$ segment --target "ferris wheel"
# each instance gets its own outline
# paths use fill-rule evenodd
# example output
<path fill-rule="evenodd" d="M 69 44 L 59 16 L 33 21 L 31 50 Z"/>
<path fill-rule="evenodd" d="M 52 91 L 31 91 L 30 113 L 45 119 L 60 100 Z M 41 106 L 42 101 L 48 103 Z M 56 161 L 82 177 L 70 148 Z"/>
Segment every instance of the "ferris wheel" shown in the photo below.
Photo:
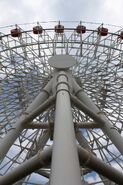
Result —
<path fill-rule="evenodd" d="M 62 22 L 41 23 L 36 23 L 6 27 L 0 29 L 0 157 L 1 161 L 0 166 L 0 185 L 20 184 L 24 185 L 28 184 L 71 185 L 89 184 L 108 185 L 123 184 L 123 112 L 123 29 L 119 27 L 115 27 L 108 25 L 88 23 L 86 22 Z"/>

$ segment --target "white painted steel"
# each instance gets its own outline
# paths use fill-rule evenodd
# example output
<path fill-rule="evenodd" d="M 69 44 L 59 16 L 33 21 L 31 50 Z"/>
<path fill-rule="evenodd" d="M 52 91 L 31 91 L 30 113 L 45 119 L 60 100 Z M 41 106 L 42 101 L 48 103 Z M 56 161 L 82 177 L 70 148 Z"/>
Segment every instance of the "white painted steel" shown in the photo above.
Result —
<path fill-rule="evenodd" d="M 57 55 L 55 56 L 54 56 L 50 58 L 49 57 L 48 63 L 51 64 L 49 65 L 58 69 L 66 69 L 73 66 L 77 63 L 75 59 L 71 56 L 67 55 Z"/>
<path fill-rule="evenodd" d="M 50 185 L 76 185 L 80 185 L 82 184 L 81 180 L 79 162 L 78 158 L 76 142 L 73 123 L 72 118 L 71 106 L 69 92 L 67 77 L 65 73 L 64 72 L 60 72 L 58 78 L 57 93 L 56 102 L 55 123 L 54 127 L 53 148 L 52 161 L 51 168 L 51 172 Z"/>
<path fill-rule="evenodd" d="M 74 90 L 76 94 L 80 101 L 81 100 L 88 108 L 88 109 L 98 116 L 101 119 L 96 123 L 100 124 L 100 126 L 104 133 L 107 134 L 107 135 L 116 147 L 120 152 L 123 156 L 123 138 L 118 132 L 111 124 L 104 114 L 103 115 L 103 111 L 102 113 L 98 108 L 86 94 L 82 89 L 76 82 L 73 78 L 73 82 Z M 103 123 L 103 124 L 101 123 L 102 121 Z"/>
<path fill-rule="evenodd" d="M 38 153 L 38 154 L 27 160 L 23 163 L 17 167 L 17 168 L 9 172 L 5 175 L 0 177 L 0 185 L 11 185 L 21 179 L 25 177 L 36 170 L 37 170 L 42 167 L 43 167 L 48 164 L 51 160 L 52 147 L 50 147 L 46 149 Z"/>
<path fill-rule="evenodd" d="M 18 137 L 24 128 L 23 125 L 24 120 L 25 120 L 27 115 L 31 113 L 43 103 L 48 97 L 51 90 L 52 81 L 50 81 L 43 90 L 30 105 L 27 109 L 26 112 L 26 114 L 21 116 L 18 120 L 14 126 L 14 128 L 7 133 L 5 137 L 0 140 L 0 159 L 2 160 L 12 145 Z"/>

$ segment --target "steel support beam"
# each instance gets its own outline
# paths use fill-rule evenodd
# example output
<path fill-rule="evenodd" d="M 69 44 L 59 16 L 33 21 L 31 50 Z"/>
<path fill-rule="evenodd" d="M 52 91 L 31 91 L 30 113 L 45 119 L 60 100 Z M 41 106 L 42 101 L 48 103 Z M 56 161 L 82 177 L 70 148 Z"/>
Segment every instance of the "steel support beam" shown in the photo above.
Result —
<path fill-rule="evenodd" d="M 44 130 L 42 134 L 41 133 L 41 137 L 40 135 L 37 142 L 36 140 L 36 144 L 35 147 L 32 151 L 28 151 L 30 152 L 28 156 L 27 154 L 27 158 L 29 158 L 37 154 L 38 151 L 43 150 L 43 149 L 47 142 L 49 138 L 49 131 L 48 130 Z"/>
<path fill-rule="evenodd" d="M 47 123 L 41 122 L 36 123 L 38 122 L 30 122 L 32 123 L 28 123 L 24 125 L 24 128 L 33 129 L 49 129 L 54 127 L 54 123 L 52 122 Z M 91 123 L 87 122 L 83 122 L 83 123 L 78 122 L 74 122 L 75 129 L 76 128 L 93 128 L 91 129 L 96 128 L 100 128 L 99 124 L 93 123 L 95 122 L 89 122 Z"/>
<path fill-rule="evenodd" d="M 94 122 L 98 122 L 100 125 L 100 127 L 104 125 L 102 124 L 105 124 L 105 121 L 98 116 L 100 115 L 97 114 L 86 105 L 77 98 L 75 96 L 71 95 L 71 99 L 74 105 L 84 112 L 86 114 L 92 118 L 94 120 L 96 121 Z"/>
<path fill-rule="evenodd" d="M 105 163 L 100 159 L 98 158 L 89 151 L 85 150 L 84 148 L 78 147 L 79 156 L 80 164 L 83 165 L 84 165 L 97 172 L 98 173 L 120 185 L 122 185 L 123 183 L 123 173 L 122 173 L 113 167 Z"/>
<path fill-rule="evenodd" d="M 38 154 L 31 158 L 26 161 L 19 166 L 17 167 L 13 170 L 9 172 L 5 175 L 0 177 L 0 184 L 3 185 L 11 185 L 19 180 L 20 180 L 28 175 L 42 167 L 45 167 L 46 164 L 47 166 L 50 162 L 51 161 L 52 147 L 50 147 L 46 149 L 45 150 L 38 153 Z"/>
<path fill-rule="evenodd" d="M 0 184 L 3 185 L 10 185 L 25 177 L 33 172 L 38 170 L 40 168 L 50 164 L 52 151 L 52 147 L 50 147 L 39 153 L 38 154 L 26 161 L 15 169 L 9 172 L 5 175 L 1 177 L 0 178 Z M 120 184 L 122 185 L 123 183 L 123 173 L 105 163 L 90 152 L 80 147 L 78 147 L 79 158 L 81 166 L 82 165 L 84 165 L 95 171 L 100 174 L 120 185 Z M 68 169 L 66 165 L 65 167 Z M 64 181 L 62 178 L 62 182 Z M 59 182 L 61 182 L 60 180 Z"/>
<path fill-rule="evenodd" d="M 50 174 L 45 171 L 41 169 L 40 169 L 35 172 L 39 174 L 40 174 L 40 175 L 45 177 L 49 179 L 50 178 Z"/>
<path fill-rule="evenodd" d="M 82 122 L 84 123 L 75 123 L 75 128 L 89 128 L 93 129 L 100 128 L 100 125 L 95 123 L 96 122 L 89 122 L 91 123 L 87 122 Z"/>
<path fill-rule="evenodd" d="M 70 100 L 68 82 L 68 78 L 65 73 L 66 72 L 60 72 L 57 78 L 58 82 L 57 87 L 56 108 L 55 117 L 54 131 L 53 144 L 53 148 L 52 159 L 51 170 L 50 185 L 75 185 L 80 185 L 82 184 L 81 179 L 80 169 L 78 156 L 76 142 L 74 129 L 74 125 L 72 119 L 71 105 Z"/>
<path fill-rule="evenodd" d="M 80 130 L 77 130 L 76 133 L 76 137 L 81 147 L 91 152 L 92 149 L 91 148 L 88 144 L 87 140 L 85 138 L 82 134 Z M 107 179 L 101 175 L 99 173 L 100 180 L 101 178 L 104 184 L 105 185 L 114 185 L 114 182 L 112 182 L 108 179 Z M 91 172 L 92 170 L 88 168 L 87 172 Z"/>
<path fill-rule="evenodd" d="M 49 131 L 48 130 L 44 130 L 41 136 L 38 138 L 37 145 L 35 146 L 38 146 L 33 149 L 35 150 L 30 150 L 26 157 L 28 159 L 37 154 L 39 150 L 42 150 L 47 142 L 49 138 Z M 25 179 L 24 177 L 24 179 L 17 182 L 18 184 L 16 185 L 22 185 Z"/>
<path fill-rule="evenodd" d="M 76 105 L 81 105 L 78 107 L 81 107 L 81 110 L 87 114 L 93 119 L 95 120 L 95 122 L 99 124 L 103 132 L 109 137 L 112 142 L 123 156 L 123 138 L 113 126 L 106 117 L 103 112 L 101 112 L 98 108 L 92 101 L 83 91 L 79 85 L 78 85 L 74 79 L 73 80 L 73 84 L 74 90 L 77 96 L 81 101 L 80 103 L 80 101 L 76 99 L 74 102 L 76 101 Z M 74 99 L 76 98 L 71 98 Z"/>
<path fill-rule="evenodd" d="M 78 141 L 81 147 L 88 150 L 89 151 L 91 151 L 91 147 L 89 146 L 87 141 L 83 135 L 82 134 L 80 130 L 77 130 L 76 133 L 76 138 Z"/>
<path fill-rule="evenodd" d="M 17 138 L 22 131 L 24 127 L 22 126 L 25 124 L 29 122 L 33 121 L 34 118 L 38 116 L 38 115 L 44 111 L 53 104 L 53 103 L 55 99 L 55 97 L 53 96 L 51 97 L 43 103 L 36 109 L 35 110 L 28 113 L 22 116 L 21 117 L 17 122 L 15 128 L 9 132 L 7 134 L 2 140 L 1 138 L 0 145 L 0 160 L 2 160 L 5 156 L 9 149 Z"/>
<path fill-rule="evenodd" d="M 47 130 L 44 130 L 42 135 L 39 137 L 38 144 L 39 150 L 43 150 L 43 149 L 45 146 L 47 142 L 50 137 L 49 132 L 49 130 L 45 129 Z"/>
<path fill-rule="evenodd" d="M 114 127 L 110 124 L 109 123 L 104 117 L 100 117 L 98 113 L 97 115 L 93 110 L 94 109 L 91 109 L 78 99 L 72 95 L 71 96 L 72 102 L 73 102 L 75 106 L 76 106 L 86 114 L 88 115 L 96 122 L 100 124 L 100 128 L 102 129 L 104 133 L 106 133 L 108 137 L 109 137 L 112 142 L 116 147 L 123 156 L 123 146 L 122 148 L 123 139 L 116 129 L 114 129 Z"/>
<path fill-rule="evenodd" d="M 34 129 L 49 129 L 50 127 L 50 123 L 38 123 L 32 122 L 23 126 L 25 127 L 23 128 Z M 53 127 L 53 126 L 52 125 L 52 127 Z"/>

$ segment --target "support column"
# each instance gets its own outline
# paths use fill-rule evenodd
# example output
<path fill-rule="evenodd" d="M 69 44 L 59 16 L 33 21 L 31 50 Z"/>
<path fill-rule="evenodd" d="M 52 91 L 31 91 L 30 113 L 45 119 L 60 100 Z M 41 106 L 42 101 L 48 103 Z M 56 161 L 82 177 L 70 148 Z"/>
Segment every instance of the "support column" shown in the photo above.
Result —
<path fill-rule="evenodd" d="M 43 149 L 49 138 L 49 131 L 48 130 L 44 130 L 43 133 L 39 138 L 38 143 L 37 141 L 38 145 L 39 146 L 35 147 L 34 151 L 32 150 L 29 151 L 29 155 L 28 153 L 26 157 L 28 159 L 32 157 L 38 153 L 38 151 L 43 150 Z M 21 178 L 21 180 L 17 182 L 18 183 L 13 185 L 23 185 L 23 183 L 26 178 L 23 178 L 23 181 Z M 41 170 L 40 169 L 36 172 L 37 173 L 39 173 L 37 172 Z"/>
<path fill-rule="evenodd" d="M 35 147 L 31 152 L 30 150 L 27 156 L 27 158 L 30 158 L 38 153 L 39 150 L 43 150 L 43 149 L 47 142 L 49 138 L 49 131 L 48 130 L 44 130 L 42 134 L 40 135 L 42 136 L 39 136 L 37 143 Z"/>
<path fill-rule="evenodd" d="M 50 161 L 51 161 L 52 147 L 50 147 L 48 148 L 43 151 L 39 152 L 39 153 L 28 160 L 27 160 L 23 163 L 17 167 L 13 170 L 9 172 L 3 176 L 0 177 L 0 185 L 11 185 L 19 180 L 20 180 L 28 175 L 42 167 L 45 167 L 45 165 L 49 165 Z"/>
<path fill-rule="evenodd" d="M 30 105 L 27 109 L 26 112 L 26 114 L 21 116 L 18 120 L 14 125 L 14 128 L 7 133 L 5 137 L 0 140 L 0 160 L 3 160 L 6 154 L 12 145 L 18 137 L 22 131 L 24 129 L 23 124 L 24 121 L 26 116 L 32 112 L 35 111 L 36 108 L 40 106 L 39 105 L 43 104 L 45 100 L 47 100 L 48 97 L 51 90 L 52 81 L 50 81 L 42 91 Z"/>
<path fill-rule="evenodd" d="M 50 178 L 50 174 L 45 171 L 41 169 L 40 169 L 36 171 L 36 173 L 49 179 Z"/>
<path fill-rule="evenodd" d="M 68 83 L 68 79 L 65 73 L 66 72 L 60 72 L 57 78 L 58 82 L 57 87 L 56 108 L 55 117 L 54 131 L 53 144 L 53 148 L 52 161 L 51 170 L 50 185 L 80 185 L 82 184 L 81 179 L 79 162 L 78 157 L 76 142 L 75 136 L 74 127 L 72 119 L 72 114 L 70 100 Z"/>
<path fill-rule="evenodd" d="M 88 152 L 89 150 L 92 154 L 91 150 L 92 150 L 90 146 L 89 146 L 87 141 L 83 135 L 82 135 L 81 131 L 77 130 L 79 131 L 76 131 L 76 137 L 81 147 L 87 150 Z M 105 185 L 115 185 L 115 183 L 110 181 L 110 180 L 106 178 L 99 174 L 100 180 L 101 178 L 104 184 Z"/>
<path fill-rule="evenodd" d="M 123 173 L 119 171 L 115 168 L 105 163 L 100 159 L 98 158 L 90 152 L 80 147 L 78 147 L 79 156 L 80 162 L 81 165 L 85 165 L 91 169 L 97 172 L 97 173 L 102 175 L 112 181 L 120 185 L 122 185 L 123 183 Z"/>
<path fill-rule="evenodd" d="M 82 148 L 89 150 L 87 151 L 91 151 L 91 148 L 88 144 L 87 140 L 85 138 L 82 134 L 80 130 L 77 130 L 76 133 L 76 137 L 81 147 L 84 147 Z"/>
<path fill-rule="evenodd" d="M 112 142 L 123 156 L 123 138 L 113 126 L 106 117 L 98 108 L 86 94 L 76 82 L 73 78 L 73 84 L 74 90 L 76 94 L 76 95 L 82 103 L 84 103 L 91 112 L 93 112 L 93 114 L 97 115 L 99 119 L 98 121 L 96 120 L 95 120 L 99 125 L 100 123 L 100 126 L 103 132 L 109 137 Z"/>

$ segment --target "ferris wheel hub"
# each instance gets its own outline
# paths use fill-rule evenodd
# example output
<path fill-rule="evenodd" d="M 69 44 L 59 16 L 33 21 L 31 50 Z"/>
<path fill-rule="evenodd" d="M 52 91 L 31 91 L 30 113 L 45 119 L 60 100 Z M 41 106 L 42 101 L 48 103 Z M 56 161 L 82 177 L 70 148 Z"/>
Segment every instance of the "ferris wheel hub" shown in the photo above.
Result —
<path fill-rule="evenodd" d="M 71 56 L 67 55 L 57 55 L 55 56 L 54 56 L 50 58 L 49 58 L 48 62 L 50 66 L 58 69 L 66 69 L 73 66 L 77 63 L 75 59 Z"/>

